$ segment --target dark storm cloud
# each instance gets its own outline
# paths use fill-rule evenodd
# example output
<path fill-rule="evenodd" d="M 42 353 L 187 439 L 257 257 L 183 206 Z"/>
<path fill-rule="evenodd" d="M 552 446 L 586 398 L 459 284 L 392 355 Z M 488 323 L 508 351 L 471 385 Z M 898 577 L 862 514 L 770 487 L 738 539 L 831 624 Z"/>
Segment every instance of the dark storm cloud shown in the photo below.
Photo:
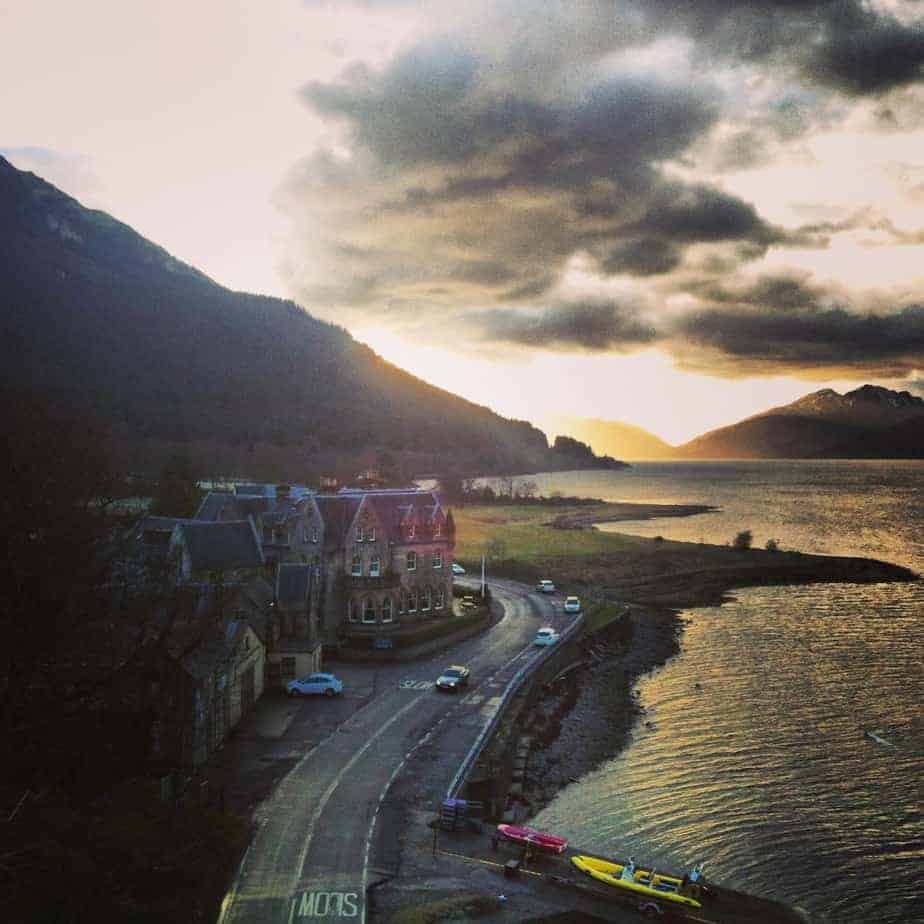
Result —
<path fill-rule="evenodd" d="M 924 24 L 919 20 L 906 24 L 887 11 L 860 0 L 692 0 L 683 4 L 673 0 L 646 0 L 638 5 L 650 25 L 690 36 L 707 55 L 791 67 L 808 82 L 826 85 L 849 95 L 877 94 L 920 80 L 924 63 Z"/>
<path fill-rule="evenodd" d="M 415 2 L 406 4 L 443 30 L 401 50 L 382 70 L 355 63 L 334 80 L 309 82 L 299 93 L 306 106 L 338 129 L 339 154 L 318 151 L 295 170 L 278 198 L 297 226 L 299 252 L 287 262 L 291 284 L 305 304 L 345 324 L 373 320 L 421 332 L 443 331 L 445 317 L 458 316 L 452 335 L 546 350 L 632 350 L 657 342 L 693 364 L 710 359 L 727 369 L 795 369 L 803 356 L 808 365 L 860 364 L 862 337 L 871 338 L 871 363 L 905 362 L 898 340 L 913 352 L 919 307 L 864 315 L 806 274 L 784 271 L 741 282 L 736 273 L 774 248 L 825 248 L 834 235 L 866 228 L 892 243 L 919 245 L 924 238 L 867 209 L 839 219 L 784 229 L 766 220 L 751 203 L 702 179 L 711 170 L 739 170 L 771 162 L 814 132 L 837 126 L 852 110 L 901 107 L 895 89 L 918 81 L 924 56 L 924 26 L 857 0 L 585 0 L 551 5 L 543 0 L 475 0 L 463 7 Z M 650 302 L 567 301 L 570 272 L 618 278 L 609 291 L 636 291 L 644 283 Z M 631 305 L 644 303 L 649 316 L 658 300 L 671 320 L 642 321 Z M 389 6 L 389 0 L 367 0 L 368 9 Z M 679 313 L 689 303 L 700 306 L 692 316 Z"/>
<path fill-rule="evenodd" d="M 602 271 L 609 275 L 622 273 L 637 276 L 650 276 L 664 274 L 678 266 L 681 261 L 682 253 L 676 245 L 668 241 L 654 237 L 632 239 L 615 244 L 600 260 Z"/>
<path fill-rule="evenodd" d="M 480 331 L 482 339 L 497 343 L 507 343 L 529 347 L 556 350 L 580 350 L 590 352 L 617 352 L 650 344 L 656 339 L 657 335 L 653 328 L 639 320 L 634 311 L 613 301 L 574 302 L 547 307 L 539 311 L 504 309 L 490 309 L 470 318 L 470 322 Z"/>
<path fill-rule="evenodd" d="M 853 371 L 895 378 L 907 375 L 924 362 L 924 306 L 915 304 L 890 314 L 856 313 L 842 307 L 817 308 L 783 311 L 772 308 L 752 308 L 745 310 L 714 308 L 694 313 L 677 322 L 673 329 L 678 354 L 689 368 L 705 368 L 738 374 L 797 372 L 801 370 Z"/>
<path fill-rule="evenodd" d="M 574 177 L 630 175 L 641 165 L 677 155 L 714 122 L 717 112 L 704 87 L 686 87 L 625 75 L 589 84 L 578 98 L 539 102 L 508 90 L 490 92 L 491 68 L 481 68 L 473 53 L 444 39 L 426 41 L 399 56 L 377 80 L 363 67 L 351 69 L 341 81 L 331 84 L 312 82 L 301 90 L 302 99 L 321 115 L 338 118 L 349 124 L 356 144 L 372 153 L 384 166 L 409 167 L 430 164 L 449 165 L 499 153 L 504 170 L 491 179 L 454 177 L 437 194 L 419 186 L 408 190 L 408 202 L 415 205 L 428 198 L 466 196 L 485 190 L 485 183 L 501 186 L 542 182 L 568 186 Z"/>
<path fill-rule="evenodd" d="M 752 306 L 782 311 L 818 309 L 830 306 L 835 299 L 834 294 L 811 282 L 807 272 L 799 273 L 791 272 L 765 275 L 737 285 L 712 280 L 691 288 L 701 300 L 718 305 Z"/>

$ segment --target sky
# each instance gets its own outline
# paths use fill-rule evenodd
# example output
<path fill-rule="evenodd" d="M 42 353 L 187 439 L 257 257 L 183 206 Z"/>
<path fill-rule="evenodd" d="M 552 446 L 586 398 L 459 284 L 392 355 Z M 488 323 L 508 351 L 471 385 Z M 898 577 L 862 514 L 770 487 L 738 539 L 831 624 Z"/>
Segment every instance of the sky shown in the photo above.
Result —
<path fill-rule="evenodd" d="M 919 0 L 472 0 L 463 3 L 386 0 L 205 0 L 128 5 L 122 0 L 0 2 L 0 153 L 94 208 L 102 208 L 228 287 L 293 298 L 315 315 L 342 325 L 389 360 L 426 380 L 509 415 L 538 423 L 568 415 L 627 421 L 675 443 L 826 386 L 844 390 L 869 382 L 924 392 L 924 11 Z"/>

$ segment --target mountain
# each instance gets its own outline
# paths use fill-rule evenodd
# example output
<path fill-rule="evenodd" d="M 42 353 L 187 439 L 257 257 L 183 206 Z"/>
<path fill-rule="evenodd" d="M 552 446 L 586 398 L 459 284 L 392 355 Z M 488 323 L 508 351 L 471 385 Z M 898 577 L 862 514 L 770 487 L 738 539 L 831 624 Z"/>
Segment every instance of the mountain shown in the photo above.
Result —
<path fill-rule="evenodd" d="M 906 391 L 895 391 L 875 385 L 865 385 L 842 395 L 830 388 L 817 391 L 785 406 L 772 409 L 732 425 L 711 431 L 677 448 L 675 457 L 692 459 L 751 458 L 924 458 L 924 401 Z"/>
<path fill-rule="evenodd" d="M 552 432 L 567 433 L 589 444 L 596 453 L 608 454 L 620 459 L 637 460 L 651 460 L 673 458 L 674 447 L 640 427 L 616 421 L 610 421 L 592 418 L 561 416 L 553 419 L 550 428 Z"/>
<path fill-rule="evenodd" d="M 380 358 L 341 328 L 318 320 L 292 301 L 230 291 L 103 212 L 90 210 L 35 175 L 19 171 L 0 157 L 0 296 L 3 354 L 0 376 L 5 401 L 39 399 L 67 417 L 91 416 L 107 425 L 115 449 L 131 464 L 150 471 L 173 452 L 185 451 L 203 472 L 273 478 L 298 478 L 323 472 L 356 471 L 358 466 L 393 467 L 410 473 L 446 469 L 490 473 L 562 468 L 563 459 L 549 448 L 545 434 L 525 421 L 514 421 L 423 382 Z"/>

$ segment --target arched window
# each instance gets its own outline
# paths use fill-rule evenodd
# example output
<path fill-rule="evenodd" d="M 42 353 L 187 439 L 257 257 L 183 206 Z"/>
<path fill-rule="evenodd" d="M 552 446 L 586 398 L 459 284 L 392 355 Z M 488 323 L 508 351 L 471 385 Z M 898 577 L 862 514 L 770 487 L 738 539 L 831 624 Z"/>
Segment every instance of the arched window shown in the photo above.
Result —
<path fill-rule="evenodd" d="M 362 558 L 359 554 L 353 556 L 352 560 L 351 573 L 352 576 L 362 576 Z"/>
<path fill-rule="evenodd" d="M 408 594 L 408 604 L 407 608 L 409 613 L 416 612 L 417 608 L 417 590 L 411 590 Z"/>
<path fill-rule="evenodd" d="M 370 561 L 369 576 L 373 577 L 377 577 L 381 575 L 381 560 L 380 556 L 373 556 Z"/>
<path fill-rule="evenodd" d="M 441 610 L 444 608 L 445 600 L 445 589 L 441 586 L 437 588 L 437 590 L 434 605 L 434 609 Z"/>
<path fill-rule="evenodd" d="M 382 601 L 381 612 L 381 619 L 382 623 L 389 623 L 393 621 L 393 602 L 391 597 L 387 597 Z"/>
<path fill-rule="evenodd" d="M 376 621 L 375 606 L 373 599 L 368 597 L 363 601 L 363 610 L 362 621 L 364 624 L 375 623 Z"/>
<path fill-rule="evenodd" d="M 431 609 L 432 597 L 432 593 L 431 589 L 428 585 L 424 590 L 422 595 L 421 610 L 424 611 L 428 611 Z"/>
<path fill-rule="evenodd" d="M 417 571 L 417 553 L 413 551 L 409 551 L 407 554 L 407 571 Z"/>
<path fill-rule="evenodd" d="M 350 623 L 354 623 L 358 622 L 358 609 L 355 601 L 351 598 L 348 602 L 347 607 L 348 620 Z"/>

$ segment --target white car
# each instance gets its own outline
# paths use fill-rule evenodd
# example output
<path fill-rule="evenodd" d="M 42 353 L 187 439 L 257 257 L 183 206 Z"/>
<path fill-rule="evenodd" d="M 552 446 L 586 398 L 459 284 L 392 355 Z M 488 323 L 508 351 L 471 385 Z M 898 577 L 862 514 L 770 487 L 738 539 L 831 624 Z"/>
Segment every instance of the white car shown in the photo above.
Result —
<path fill-rule="evenodd" d="M 552 594 L 550 593 L 555 593 L 556 589 L 554 583 L 550 580 L 544 579 L 537 582 L 536 589 L 538 592 Z"/>
<path fill-rule="evenodd" d="M 341 694 L 343 689 L 343 682 L 331 673 L 315 673 L 302 678 L 290 681 L 285 687 L 289 696 L 324 695 L 329 697 Z"/>
<path fill-rule="evenodd" d="M 567 596 L 565 600 L 563 608 L 566 613 L 581 613 L 581 604 L 579 598 L 576 596 Z"/>
<path fill-rule="evenodd" d="M 465 575 L 466 573 L 465 569 L 459 563 L 453 562 L 451 566 L 452 574 L 455 575 Z"/>
<path fill-rule="evenodd" d="M 555 644 L 560 638 L 559 633 L 552 627 L 543 627 L 537 631 L 534 641 L 534 645 L 542 647 Z"/>

